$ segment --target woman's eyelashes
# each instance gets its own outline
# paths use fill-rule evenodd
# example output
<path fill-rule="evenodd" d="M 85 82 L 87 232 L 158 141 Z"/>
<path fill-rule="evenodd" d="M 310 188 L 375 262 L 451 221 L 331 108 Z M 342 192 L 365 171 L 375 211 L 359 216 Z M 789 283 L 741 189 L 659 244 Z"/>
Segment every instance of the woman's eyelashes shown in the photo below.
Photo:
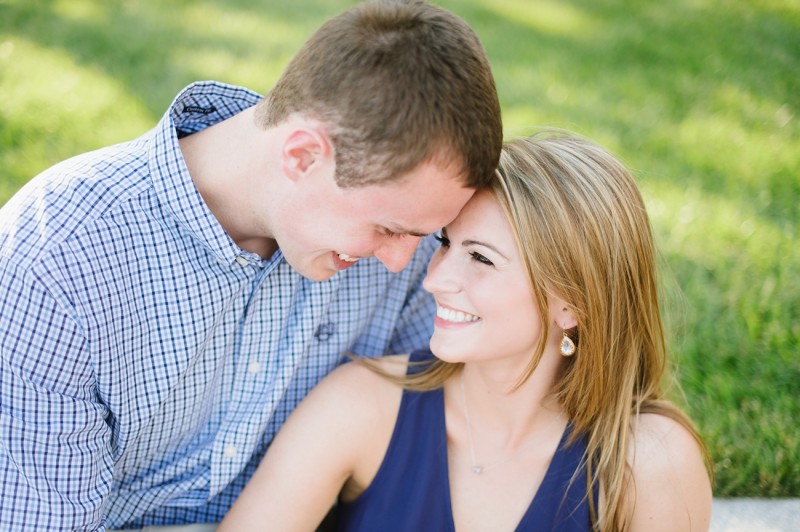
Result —
<path fill-rule="evenodd" d="M 471 257 L 474 261 L 490 266 L 494 266 L 494 263 L 483 255 L 475 251 L 473 251 L 469 253 Z"/>
<path fill-rule="evenodd" d="M 470 258 L 474 261 L 488 266 L 494 266 L 494 263 L 484 255 L 476 251 L 470 251 L 469 254 Z M 451 242 L 449 238 L 447 237 L 446 232 L 443 231 L 438 234 L 434 235 L 435 239 L 440 243 L 441 248 L 450 248 Z"/>

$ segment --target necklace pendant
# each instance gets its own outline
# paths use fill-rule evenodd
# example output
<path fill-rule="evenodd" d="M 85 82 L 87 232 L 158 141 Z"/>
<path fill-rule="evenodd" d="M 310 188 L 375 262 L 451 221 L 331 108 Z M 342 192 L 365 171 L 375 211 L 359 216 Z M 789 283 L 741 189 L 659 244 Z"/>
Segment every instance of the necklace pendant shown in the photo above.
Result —
<path fill-rule="evenodd" d="M 482 471 L 482 467 L 480 466 L 473 466 L 472 468 L 472 472 L 477 475 L 481 473 Z"/>

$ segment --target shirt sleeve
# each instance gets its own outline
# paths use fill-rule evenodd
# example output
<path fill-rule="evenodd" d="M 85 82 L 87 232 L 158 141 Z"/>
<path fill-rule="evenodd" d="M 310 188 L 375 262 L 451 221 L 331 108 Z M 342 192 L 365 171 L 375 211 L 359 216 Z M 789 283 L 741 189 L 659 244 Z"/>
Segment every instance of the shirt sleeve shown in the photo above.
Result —
<path fill-rule="evenodd" d="M 79 322 L 31 271 L 23 271 L 6 258 L 0 258 L 0 530 L 104 530 L 102 504 L 110 489 L 113 466 L 107 408 L 98 400 L 91 355 Z"/>

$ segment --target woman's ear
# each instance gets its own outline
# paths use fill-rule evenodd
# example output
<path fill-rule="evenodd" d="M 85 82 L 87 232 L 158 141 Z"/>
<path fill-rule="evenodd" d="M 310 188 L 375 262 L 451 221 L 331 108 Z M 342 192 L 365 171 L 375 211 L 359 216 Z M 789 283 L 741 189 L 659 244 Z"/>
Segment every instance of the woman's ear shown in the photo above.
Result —
<path fill-rule="evenodd" d="M 551 315 L 554 322 L 563 330 L 568 330 L 577 326 L 577 319 L 574 312 L 566 302 L 558 298 L 553 298 L 551 304 Z"/>
<path fill-rule="evenodd" d="M 291 130 L 285 138 L 281 156 L 281 162 L 284 173 L 292 180 L 296 180 L 302 177 L 312 170 L 327 162 L 331 158 L 333 153 L 330 141 L 320 125 L 305 124 L 301 126 Z"/>

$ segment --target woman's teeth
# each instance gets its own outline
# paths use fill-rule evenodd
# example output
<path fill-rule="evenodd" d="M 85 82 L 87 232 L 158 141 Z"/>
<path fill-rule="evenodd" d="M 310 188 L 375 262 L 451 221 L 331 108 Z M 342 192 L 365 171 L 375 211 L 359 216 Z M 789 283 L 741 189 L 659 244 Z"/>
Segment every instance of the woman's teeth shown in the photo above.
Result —
<path fill-rule="evenodd" d="M 472 322 L 481 319 L 477 316 L 459 311 L 448 309 L 437 305 L 437 317 L 450 322 L 463 323 Z"/>

